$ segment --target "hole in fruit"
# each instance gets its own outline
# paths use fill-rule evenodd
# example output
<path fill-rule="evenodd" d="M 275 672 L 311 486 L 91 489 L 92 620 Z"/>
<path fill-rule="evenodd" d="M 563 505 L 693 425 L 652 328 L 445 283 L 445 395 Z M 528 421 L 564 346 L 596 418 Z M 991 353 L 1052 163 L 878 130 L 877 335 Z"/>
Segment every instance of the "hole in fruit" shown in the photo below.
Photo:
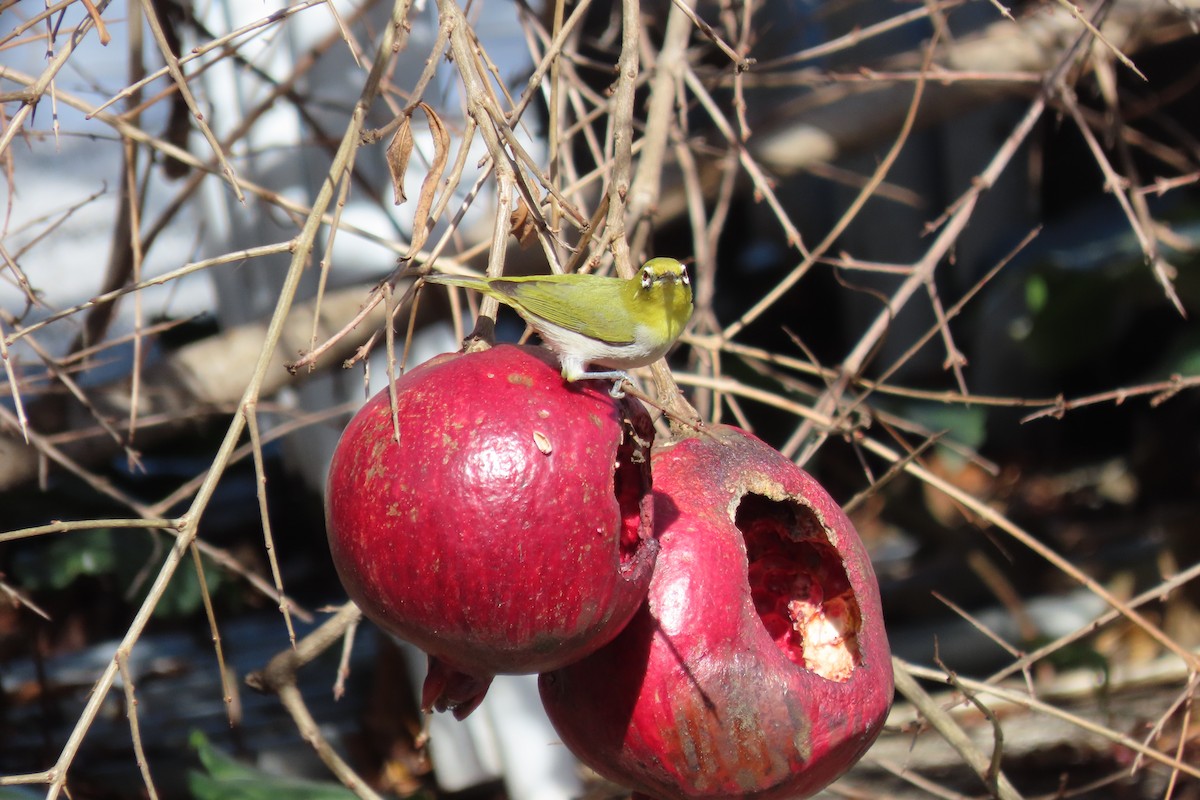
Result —
<path fill-rule="evenodd" d="M 614 473 L 614 493 L 618 502 L 621 519 L 621 529 L 619 543 L 619 556 L 622 569 L 633 568 L 635 561 L 635 555 L 643 540 L 641 528 L 643 503 L 648 502 L 649 474 L 650 465 L 647 448 L 627 426 L 617 452 Z"/>
<path fill-rule="evenodd" d="M 760 619 L 777 646 L 795 663 L 829 680 L 845 682 L 861 661 L 857 638 L 861 623 L 861 611 L 837 550 L 830 544 L 817 518 L 810 510 L 795 501 L 777 501 L 758 494 L 746 494 L 739 503 L 734 522 L 743 535 L 747 550 L 751 595 Z"/>

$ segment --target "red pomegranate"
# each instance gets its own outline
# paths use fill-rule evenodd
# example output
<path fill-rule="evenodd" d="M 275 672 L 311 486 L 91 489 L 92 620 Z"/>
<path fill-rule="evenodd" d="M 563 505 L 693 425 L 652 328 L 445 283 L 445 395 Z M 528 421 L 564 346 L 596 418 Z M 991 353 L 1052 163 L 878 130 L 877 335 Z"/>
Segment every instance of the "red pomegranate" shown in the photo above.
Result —
<path fill-rule="evenodd" d="M 811 795 L 838 777 L 862 755 L 879 733 L 893 696 L 890 654 L 883 626 L 878 586 L 867 554 L 846 515 L 812 477 L 760 440 L 735 428 L 721 426 L 666 448 L 654 455 L 655 521 L 661 547 L 646 603 L 618 638 L 586 659 L 541 676 L 542 701 L 565 744 L 598 773 L 653 798 L 791 798 Z"/>
<path fill-rule="evenodd" d="M 440 356 L 396 380 L 398 442 L 387 389 L 368 401 L 345 428 L 334 455 L 327 484 L 326 521 L 332 557 L 349 596 L 380 626 L 423 649 L 431 658 L 422 703 L 464 717 L 480 702 L 494 674 L 550 671 L 587 655 L 616 636 L 644 600 L 657 547 L 652 535 L 649 455 L 654 429 L 644 409 L 636 401 L 610 398 L 606 385 L 565 384 L 552 358 L 541 349 L 502 345 L 481 353 Z"/>

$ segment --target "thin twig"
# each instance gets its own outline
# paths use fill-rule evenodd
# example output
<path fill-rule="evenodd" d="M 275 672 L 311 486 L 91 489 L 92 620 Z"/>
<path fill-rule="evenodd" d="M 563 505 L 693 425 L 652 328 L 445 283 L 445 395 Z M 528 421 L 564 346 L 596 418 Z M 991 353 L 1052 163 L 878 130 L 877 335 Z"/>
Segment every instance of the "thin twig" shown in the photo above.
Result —
<path fill-rule="evenodd" d="M 106 114 L 93 114 L 99 120 L 112 128 L 120 135 L 148 145 L 164 155 L 180 161 L 192 168 L 206 172 L 217 173 L 217 166 L 202 161 L 189 152 L 167 141 L 149 134 L 142 129 L 127 122 L 121 116 Z M 243 190 L 261 198 L 287 212 L 303 217 L 309 216 L 314 208 L 294 201 L 276 191 L 272 190 L 243 178 L 239 178 L 239 185 Z M 343 222 L 341 230 L 350 232 L 399 255 L 403 252 L 404 244 L 361 227 Z M 94 111 L 94 107 L 76 96 L 60 90 L 57 97 L 71 107 L 86 113 Z M 33 87 L 37 79 L 22 72 L 4 67 L 3 77 Z M 320 221 L 324 226 L 332 223 L 332 214 L 323 214 Z M 420 254 L 415 259 L 423 260 Z"/>
<path fill-rule="evenodd" d="M 655 210 L 662 188 L 662 179 L 670 134 L 675 126 L 676 102 L 682 83 L 682 78 L 687 62 L 687 45 L 691 31 L 688 17 L 694 15 L 688 4 L 695 0 L 675 0 L 668 13 L 663 40 L 654 68 L 637 167 L 630 186 L 625 220 L 631 232 L 630 239 L 631 254 L 638 259 L 644 256 L 651 229 L 650 214 Z"/>
<path fill-rule="evenodd" d="M 350 664 L 352 651 L 355 638 L 362 615 L 352 620 L 347 624 L 343 638 L 343 645 L 336 677 L 333 687 L 333 696 L 335 700 L 341 699 L 345 693 L 345 683 L 350 674 Z"/>
<path fill-rule="evenodd" d="M 327 0 L 303 0 L 295 4 L 253 21 L 196 47 L 177 59 L 180 67 L 217 49 L 224 48 L 236 39 L 272 25 L 280 24 L 293 15 L 312 7 L 327 4 Z M 98 113 L 125 98 L 135 94 L 149 84 L 170 75 L 170 67 L 164 66 L 159 69 L 126 86 L 120 91 L 95 108 L 88 116 Z"/>
<path fill-rule="evenodd" d="M 891 147 L 874 172 L 871 179 L 861 189 L 852 203 L 818 245 L 806 254 L 802 262 L 767 292 L 747 311 L 723 330 L 723 337 L 731 339 L 773 305 L 806 274 L 822 255 L 827 251 L 850 224 L 873 194 L 877 186 L 882 183 L 906 142 L 914 124 L 924 89 L 924 81 L 916 83 L 905 120 Z M 934 49 L 932 41 L 926 51 L 926 61 L 921 71 L 926 72 Z"/>
<path fill-rule="evenodd" d="M 897 658 L 893 658 L 893 674 L 897 691 L 913 704 L 927 721 L 993 791 L 999 800 L 1020 800 L 1021 796 L 1003 773 L 997 770 L 993 779 L 990 775 L 993 766 L 990 759 L 977 748 L 970 738 L 946 711 L 925 692 L 914 678 L 911 666 Z"/>
<path fill-rule="evenodd" d="M 927 3 L 903 13 L 897 14 L 868 26 L 858 27 L 843 35 L 788 56 L 760 62 L 754 66 L 754 72 L 763 72 L 807 61 L 821 59 L 856 46 L 908 24 L 925 20 L 933 13 L 947 11 L 964 4 L 965 0 L 947 0 L 939 3 Z"/>
<path fill-rule="evenodd" d="M 95 25 L 93 20 L 89 15 L 78 27 L 73 35 L 67 38 L 67 44 L 56 53 L 40 76 L 30 82 L 21 106 L 7 121 L 8 123 L 0 137 L 0 156 L 4 155 L 13 140 L 44 95 L 58 73 L 65 65 L 85 36 Z M 101 0 L 95 6 L 98 14 L 104 12 L 111 0 Z M 8 77 L 12 72 L 5 67 L 2 74 Z"/>
<path fill-rule="evenodd" d="M 51 615 L 44 609 L 20 591 L 3 580 L 0 580 L 0 592 L 8 597 L 12 606 L 18 608 L 23 606 L 44 620 L 48 622 L 52 620 Z"/>
<path fill-rule="evenodd" d="M 1056 2 L 1077 20 L 1092 36 L 1109 50 L 1123 64 L 1135 74 L 1144 81 L 1149 81 L 1146 77 L 1137 67 L 1131 59 L 1105 37 L 1096 25 L 1083 14 L 1079 7 L 1069 0 L 1056 0 Z"/>
<path fill-rule="evenodd" d="M 673 0 L 673 8 L 679 9 L 701 33 L 716 45 L 733 63 L 738 73 L 743 72 L 754 64 L 754 60 L 745 57 L 731 47 L 717 32 L 712 26 L 697 15 L 694 8 L 694 3 L 689 0 Z"/>
<path fill-rule="evenodd" d="M 234 715 L 234 689 L 230 680 L 230 673 L 225 660 L 221 637 L 205 573 L 200 549 L 197 545 L 199 540 L 193 540 L 191 551 L 198 584 L 214 650 L 221 679 L 223 697 L 229 722 L 232 727 L 238 722 Z"/>
<path fill-rule="evenodd" d="M 641 20 L 639 0 L 624 0 L 621 4 L 621 45 L 617 65 L 617 76 L 612 90 L 607 141 L 610 151 L 611 165 L 607 190 L 608 209 L 605 227 L 605 236 L 612 250 L 616 275 L 629 280 L 636 274 L 637 266 L 633 263 L 635 254 L 631 253 L 626 228 L 626 212 L 633 180 L 632 149 L 634 130 L 633 114 L 636 84 L 639 72 Z"/>
<path fill-rule="evenodd" d="M 1109 623 L 1121 617 L 1123 612 L 1113 607 L 1093 620 L 1072 632 L 1064 635 L 1024 655 L 986 679 L 987 683 L 997 683 L 1015 673 L 1026 669 L 1030 666 L 1075 642 L 1094 633 Z M 1148 603 L 1162 600 L 1171 592 L 1192 581 L 1200 578 L 1200 561 L 1187 569 L 1129 600 L 1126 605 L 1131 608 L 1138 608 Z"/>
<path fill-rule="evenodd" d="M 911 461 L 905 466 L 906 471 L 954 500 L 1030 549 L 1065 575 L 1082 585 L 1140 628 L 1167 650 L 1175 654 L 1192 670 L 1200 670 L 1200 655 L 1185 648 L 1166 634 L 1159 627 L 1066 559 L 983 501 Z M 901 456 L 881 443 L 866 438 L 864 447 L 891 461 L 899 460 Z"/>
<path fill-rule="evenodd" d="M 224 150 L 209 126 L 192 93 L 186 77 L 183 73 L 178 58 L 171 48 L 168 42 L 152 0 L 141 0 L 144 15 L 169 72 L 194 119 L 196 124 L 212 150 L 239 203 L 245 206 L 245 198 L 235 171 L 225 155 Z"/>
<path fill-rule="evenodd" d="M 718 130 L 738 155 L 739 163 L 750 177 L 756 193 L 756 200 L 765 200 L 785 234 L 789 247 L 794 247 L 807 259 L 809 252 L 798 229 L 783 207 L 774 190 L 772 181 L 742 142 L 694 71 L 690 67 L 683 76 L 688 89 L 695 96 Z M 735 333 L 727 333 L 729 339 Z"/>
<path fill-rule="evenodd" d="M 336 155 L 297 240 L 297 247 L 280 291 L 276 308 L 266 332 L 253 375 L 245 390 L 240 406 L 244 407 L 257 401 L 259 388 L 271 363 L 303 272 L 332 196 L 335 179 L 346 172 L 356 152 L 367 112 L 376 95 L 387 66 L 394 56 L 392 44 L 407 15 L 409 0 L 396 0 L 391 21 L 384 29 L 373 64 Z M 195 537 L 197 524 L 207 507 L 244 429 L 245 418 L 240 413 L 232 418 L 226 435 L 214 458 L 213 462 L 190 507 L 180 521 L 181 531 L 142 603 L 128 627 L 119 647 L 129 650 L 140 637 L 171 579 Z M 52 771 L 47 800 L 55 800 L 64 787 L 69 768 L 110 690 L 117 671 L 114 661 L 108 665 L 97 681 Z"/>
<path fill-rule="evenodd" d="M 267 479 L 262 450 L 262 444 L 257 415 L 257 403 L 247 403 L 243 408 L 243 413 L 250 436 L 250 443 L 256 480 L 256 493 L 258 501 L 261 528 L 269 565 L 277 596 L 279 610 L 282 614 L 290 643 L 295 647 L 296 637 L 285 593 L 270 521 L 267 493 Z"/>
<path fill-rule="evenodd" d="M 4 320 L 0 317 L 0 358 L 3 362 L 6 376 L 10 387 L 10 395 L 13 399 L 18 429 L 20 430 L 26 444 L 29 444 L 29 432 L 28 421 L 21 395 L 20 384 L 15 373 L 13 362 L 8 349 L 8 342 L 4 330 Z"/>
<path fill-rule="evenodd" d="M 1132 397 L 1151 395 L 1151 406 L 1157 406 L 1185 390 L 1200 387 L 1200 375 L 1186 376 L 1175 374 L 1166 380 L 1110 390 L 1068 400 L 1060 396 L 1047 403 L 1042 403 L 1045 407 L 1022 418 L 1020 422 L 1025 423 L 1041 418 L 1050 417 L 1061 419 L 1066 412 L 1098 404 L 1112 403 L 1119 406 Z"/>
<path fill-rule="evenodd" d="M 1064 86 L 1060 88 L 1060 99 L 1067 109 L 1088 146 L 1094 160 L 1105 176 L 1105 188 L 1115 197 L 1140 245 L 1147 264 L 1151 266 L 1167 297 L 1181 317 L 1187 318 L 1186 311 L 1173 284 L 1172 278 L 1163 267 L 1164 262 L 1159 251 L 1157 239 L 1144 196 L 1129 190 L 1136 182 L 1136 175 L 1129 178 L 1120 176 L 1112 166 L 1090 127 L 1083 118 L 1071 88 Z"/>
<path fill-rule="evenodd" d="M 136 762 L 143 781 L 149 800 L 157 800 L 158 796 L 150 771 L 141 737 L 137 711 L 138 701 L 136 695 L 133 676 L 128 663 L 129 656 L 128 652 L 118 650 L 115 657 L 122 680 L 125 699 L 126 710 Z"/>
<path fill-rule="evenodd" d="M 246 677 L 247 684 L 259 691 L 275 693 L 292 716 L 303 738 L 307 741 L 330 770 L 349 788 L 365 800 L 382 800 L 336 752 L 321 733 L 320 727 L 312 717 L 297 686 L 297 676 L 300 669 L 330 648 L 342 637 L 350 634 L 361 617 L 361 611 L 352 602 L 348 602 L 315 630 L 297 642 L 295 647 L 283 651 L 273 657 L 263 669 Z"/>
<path fill-rule="evenodd" d="M 890 297 L 886 306 L 862 335 L 843 363 L 844 376 L 823 401 L 822 408 L 836 402 L 850 376 L 857 375 L 877 348 L 896 314 L 904 307 L 919 288 L 923 286 L 952 247 L 969 221 L 983 192 L 995 184 L 1033 130 L 1044 112 L 1051 89 L 1073 61 L 1082 40 L 1078 40 L 1063 57 L 1047 82 L 1047 88 L 1037 96 L 1009 135 L 996 151 L 989 163 L 973 182 L 971 186 L 953 205 L 939 234 L 924 255 L 914 266 L 913 272 Z M 809 446 L 799 460 L 803 464 L 823 438 L 819 436 Z M 794 435 L 792 441 L 797 448 L 802 438 Z"/>
<path fill-rule="evenodd" d="M 958 680 L 964 686 L 979 694 L 995 697 L 1021 707 L 1061 720 L 1113 743 L 1129 749 L 1168 767 L 1200 779 L 1200 768 L 1166 755 L 1108 727 L 1091 721 L 1033 697 L 1007 688 L 996 686 L 960 676 Z M 900 661 L 894 658 L 911 677 L 936 681 L 945 680 L 945 673 Z"/>

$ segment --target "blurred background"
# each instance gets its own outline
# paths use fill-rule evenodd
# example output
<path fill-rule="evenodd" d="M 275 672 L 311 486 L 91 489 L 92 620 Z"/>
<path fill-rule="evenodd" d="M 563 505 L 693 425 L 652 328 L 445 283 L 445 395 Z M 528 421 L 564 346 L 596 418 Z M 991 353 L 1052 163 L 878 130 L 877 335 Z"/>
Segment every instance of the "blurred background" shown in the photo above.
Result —
<path fill-rule="evenodd" d="M 386 310 L 409 366 L 458 346 L 473 317 L 432 290 L 414 307 L 398 265 L 483 270 L 501 251 L 506 272 L 613 268 L 612 220 L 623 217 L 633 260 L 666 254 L 690 261 L 698 313 L 670 361 L 675 379 L 704 418 L 745 426 L 812 472 L 849 511 L 876 563 L 893 650 L 923 679 L 946 670 L 1037 699 L 1037 705 L 979 695 L 997 714 L 1004 772 L 1024 796 L 1199 797 L 1200 730 L 1192 712 L 1200 638 L 1200 256 L 1200 6 L 1193 0 L 1005 4 L 979 1 L 642 2 L 632 125 L 634 192 L 614 192 L 617 63 L 624 34 L 620 4 L 475 2 L 16 2 L 0 2 L 0 156 L 6 188 L 0 258 L 0 799 L 67 789 L 74 798 L 347 796 L 278 699 L 243 683 L 345 601 L 325 545 L 322 492 L 329 456 L 354 407 L 387 383 Z M 417 712 L 424 657 L 363 623 L 345 654 L 334 645 L 299 672 L 300 691 L 320 732 L 373 790 L 388 796 L 543 799 L 623 795 L 578 766 L 541 715 L 532 676 L 502 679 L 466 723 Z M 900 697 L 883 738 L 856 769 L 826 792 L 842 796 L 976 796 L 987 791 L 973 769 Z M 954 714 L 986 754 L 993 751 L 993 722 L 961 702 Z M 458 15 L 476 63 L 447 56 Z M 387 146 L 401 123 L 412 135 L 412 151 L 399 165 Z M 498 337 L 516 341 L 524 327 L 503 313 Z M 923 684 L 948 705 L 944 680 Z M 127 716 L 135 701 L 142 755 Z"/>

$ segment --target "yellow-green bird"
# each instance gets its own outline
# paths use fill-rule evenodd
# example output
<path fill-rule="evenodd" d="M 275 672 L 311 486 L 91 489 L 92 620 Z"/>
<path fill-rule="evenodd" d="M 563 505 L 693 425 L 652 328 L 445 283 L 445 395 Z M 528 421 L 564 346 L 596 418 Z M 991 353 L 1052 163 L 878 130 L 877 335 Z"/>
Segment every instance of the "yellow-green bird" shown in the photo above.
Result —
<path fill-rule="evenodd" d="M 621 397 L 621 381 L 630 380 L 626 370 L 650 364 L 664 356 L 688 323 L 693 310 L 692 290 L 686 267 L 674 258 L 659 257 L 647 261 L 633 278 L 625 279 L 584 274 L 572 274 L 487 278 L 475 278 L 436 274 L 424 276 L 426 282 L 473 289 L 515 309 L 541 336 L 546 345 L 558 354 L 565 381 L 613 379 L 612 396 Z M 602 371 L 587 371 L 592 364 L 610 369 Z"/>

